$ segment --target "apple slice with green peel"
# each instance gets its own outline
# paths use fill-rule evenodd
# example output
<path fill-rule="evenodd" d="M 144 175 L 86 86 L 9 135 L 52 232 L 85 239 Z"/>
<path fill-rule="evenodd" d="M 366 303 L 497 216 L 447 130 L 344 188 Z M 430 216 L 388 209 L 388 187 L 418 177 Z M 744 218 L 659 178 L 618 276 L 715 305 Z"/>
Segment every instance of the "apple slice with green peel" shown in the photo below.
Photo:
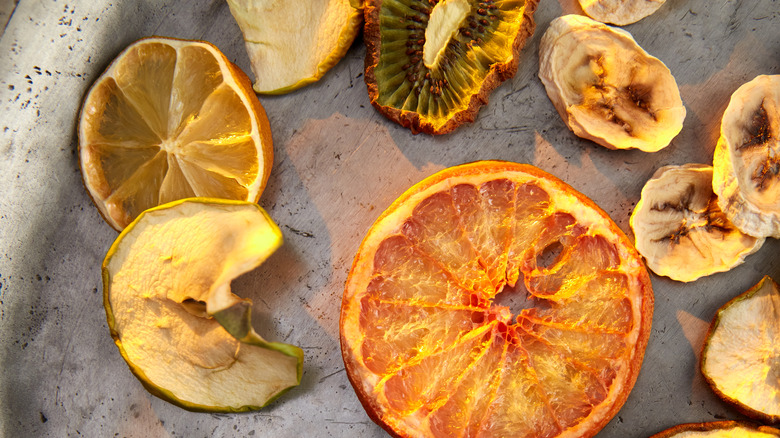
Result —
<path fill-rule="evenodd" d="M 251 301 L 235 296 L 230 289 L 231 280 L 257 267 L 282 244 L 282 232 L 260 206 L 248 202 L 201 198 L 192 198 L 173 202 L 145 211 L 121 233 L 109 250 L 103 263 L 104 303 L 111 335 L 131 370 L 152 394 L 189 410 L 219 412 L 249 411 L 265 406 L 288 389 L 301 383 L 303 352 L 298 346 L 266 341 L 251 326 Z"/>
<path fill-rule="evenodd" d="M 255 79 L 253 87 L 258 94 L 283 94 L 297 89 L 318 80 L 344 56 L 362 27 L 363 19 L 363 0 L 307 0 L 303 1 L 249 0 L 227 0 L 231 13 L 241 29 Z"/>
<path fill-rule="evenodd" d="M 780 437 L 780 430 L 770 427 L 758 425 L 746 422 L 730 421 L 714 421 L 716 422 L 698 423 L 690 423 L 678 425 L 654 435 L 649 438 L 773 438 Z"/>
<path fill-rule="evenodd" d="M 740 411 L 753 418 L 772 423 L 780 422 L 780 286 L 767 275 L 758 284 L 730 301 L 719 309 L 709 329 L 702 352 L 701 371 L 712 388 L 720 397 L 736 406 Z"/>

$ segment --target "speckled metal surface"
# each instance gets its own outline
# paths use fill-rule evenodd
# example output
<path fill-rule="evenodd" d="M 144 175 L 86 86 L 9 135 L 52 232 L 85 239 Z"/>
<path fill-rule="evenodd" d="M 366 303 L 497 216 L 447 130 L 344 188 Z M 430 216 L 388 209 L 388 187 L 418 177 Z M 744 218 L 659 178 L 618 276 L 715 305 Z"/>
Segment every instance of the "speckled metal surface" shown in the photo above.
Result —
<path fill-rule="evenodd" d="M 339 351 L 338 320 L 342 289 L 353 256 L 366 229 L 386 206 L 408 186 L 441 168 L 478 159 L 502 159 L 534 164 L 568 182 L 603 207 L 629 236 L 628 218 L 644 183 L 659 166 L 692 162 L 711 163 L 721 116 L 732 91 L 758 74 L 780 74 L 780 3 L 776 0 L 670 0 L 655 14 L 627 28 L 647 51 L 667 63 L 678 81 L 688 113 L 683 130 L 668 148 L 653 154 L 631 151 L 611 151 L 571 135 L 557 115 L 537 77 L 539 40 L 548 23 L 558 15 L 577 10 L 572 0 L 542 0 L 536 15 L 537 31 L 524 50 L 518 75 L 498 88 L 475 122 L 443 137 L 417 136 L 383 118 L 370 106 L 362 76 L 365 50 L 359 38 L 343 60 L 319 82 L 288 95 L 262 98 L 273 130 L 276 163 L 261 202 L 284 231 L 286 243 L 265 265 L 235 281 L 234 291 L 254 300 L 256 329 L 268 338 L 298 344 L 306 353 L 303 383 L 264 410 L 249 414 L 219 415 L 187 412 L 150 395 L 131 374 L 111 340 L 103 312 L 100 263 L 117 233 L 102 220 L 82 186 L 77 160 L 76 125 L 81 98 L 108 63 L 131 41 L 151 35 L 204 39 L 214 43 L 245 72 L 250 70 L 239 30 L 223 0 L 20 0 L 2 0 L 0 23 L 8 21 L 0 41 L 0 371 L 0 436 L 57 436 L 200 437 L 211 436 L 312 437 L 379 437 L 387 435 L 367 417 L 348 383 Z M 773 239 L 737 269 L 685 284 L 652 275 L 656 301 L 652 332 L 641 375 L 625 406 L 598 436 L 602 438 L 644 437 L 678 423 L 741 418 L 738 413 L 712 395 L 696 367 L 704 333 L 717 308 L 767 274 L 780 278 L 779 244 Z"/>

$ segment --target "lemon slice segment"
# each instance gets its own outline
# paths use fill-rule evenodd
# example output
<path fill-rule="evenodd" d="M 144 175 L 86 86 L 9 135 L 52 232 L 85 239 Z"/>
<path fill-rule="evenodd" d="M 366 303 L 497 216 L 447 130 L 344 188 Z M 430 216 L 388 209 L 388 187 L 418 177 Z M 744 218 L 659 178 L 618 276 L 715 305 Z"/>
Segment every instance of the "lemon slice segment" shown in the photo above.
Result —
<path fill-rule="evenodd" d="M 217 48 L 209 43 L 161 38 L 147 38 L 134 43 L 120 54 L 87 93 L 82 109 L 79 127 L 79 155 L 85 186 L 104 218 L 117 230 L 121 230 L 145 209 L 178 199 L 195 196 L 257 201 L 267 181 L 272 163 L 273 148 L 267 117 L 243 72 L 229 62 Z"/>
<path fill-rule="evenodd" d="M 701 370 L 708 383 L 721 398 L 733 404 L 745 414 L 769 423 L 777 423 L 780 419 L 780 286 L 766 275 L 759 283 L 720 308 L 710 327 L 702 353 Z"/>
<path fill-rule="evenodd" d="M 184 199 L 151 209 L 143 213 L 122 232 L 110 249 L 103 264 L 104 302 L 112 337 L 131 370 L 151 393 L 188 410 L 232 412 L 252 410 L 266 405 L 286 390 L 301 383 L 303 351 L 294 345 L 267 342 L 251 328 L 251 302 L 235 296 L 230 290 L 230 281 L 260 264 L 283 243 L 281 232 L 263 209 L 253 203 L 212 199 Z"/>

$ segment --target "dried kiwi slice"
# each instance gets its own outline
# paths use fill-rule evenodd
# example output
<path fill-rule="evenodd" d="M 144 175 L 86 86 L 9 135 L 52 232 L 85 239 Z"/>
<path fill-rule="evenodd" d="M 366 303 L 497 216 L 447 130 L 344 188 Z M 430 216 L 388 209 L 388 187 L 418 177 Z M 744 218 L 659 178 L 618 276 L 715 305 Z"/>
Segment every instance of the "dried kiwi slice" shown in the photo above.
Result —
<path fill-rule="evenodd" d="M 442 134 L 450 132 L 463 123 L 473 121 L 480 106 L 488 102 L 488 94 L 502 82 L 517 72 L 519 51 L 534 29 L 533 15 L 539 0 L 367 0 L 365 7 L 365 40 L 367 47 L 366 70 L 365 78 L 372 104 L 384 115 L 416 133 Z"/>

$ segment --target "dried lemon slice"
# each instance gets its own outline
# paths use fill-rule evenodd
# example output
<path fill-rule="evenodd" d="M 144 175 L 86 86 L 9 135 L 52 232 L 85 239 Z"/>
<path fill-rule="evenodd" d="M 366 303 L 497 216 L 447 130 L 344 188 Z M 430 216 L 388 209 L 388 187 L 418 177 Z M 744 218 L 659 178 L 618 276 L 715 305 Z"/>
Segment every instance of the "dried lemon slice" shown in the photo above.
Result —
<path fill-rule="evenodd" d="M 257 202 L 271 171 L 273 150 L 270 128 L 265 112 L 252 91 L 248 78 L 214 46 L 206 42 L 156 38 L 147 38 L 134 43 L 124 50 L 94 84 L 85 97 L 79 123 L 79 156 L 84 183 L 92 199 L 107 222 L 120 231 L 145 209 L 178 199 L 197 196 L 224 198 Z"/>
<path fill-rule="evenodd" d="M 585 13 L 592 18 L 603 23 L 609 23 L 621 26 L 630 24 L 638 21 L 652 14 L 664 4 L 666 0 L 579 0 L 580 5 Z"/>
<path fill-rule="evenodd" d="M 652 435 L 650 438 L 773 438 L 780 437 L 780 430 L 771 427 L 756 425 L 748 422 L 726 421 L 716 421 L 718 422 L 696 423 L 690 423 L 678 425 L 657 434 Z"/>
<path fill-rule="evenodd" d="M 624 149 L 635 148 L 647 152 L 654 152 L 666 147 L 681 130 L 686 111 L 682 103 L 676 81 L 667 67 L 658 59 L 650 55 L 637 44 L 629 33 L 621 29 L 611 27 L 579 15 L 567 15 L 554 19 L 542 38 L 540 49 L 540 64 L 539 75 L 554 106 L 566 124 L 575 134 L 611 149 Z"/>
<path fill-rule="evenodd" d="M 230 281 L 261 264 L 282 242 L 281 232 L 262 208 L 253 203 L 212 199 L 184 199 L 145 211 L 121 233 L 108 252 L 103 265 L 104 301 L 109 327 L 121 354 L 133 372 L 151 393 L 189 410 L 236 412 L 256 409 L 265 405 L 288 389 L 301 383 L 303 351 L 294 345 L 267 342 L 253 330 L 250 321 L 251 303 L 230 293 Z"/>
<path fill-rule="evenodd" d="M 636 248 L 645 258 L 649 268 L 657 274 L 670 277 L 675 280 L 688 282 L 713 273 L 726 271 L 742 263 L 745 257 L 755 252 L 762 246 L 764 239 L 745 235 L 730 223 L 718 206 L 716 197 L 712 191 L 712 166 L 700 164 L 688 164 L 683 166 L 666 166 L 658 169 L 642 189 L 641 197 L 630 218 L 630 226 L 634 232 Z"/>
<path fill-rule="evenodd" d="M 743 413 L 760 420 L 773 423 L 780 421 L 780 286 L 766 275 L 757 285 L 733 299 L 719 309 L 710 327 L 702 352 L 701 369 L 706 380 L 719 396 L 738 407 Z"/>
<path fill-rule="evenodd" d="M 724 113 L 721 125 L 721 134 L 716 147 L 713 162 L 714 167 L 713 188 L 719 199 L 719 205 L 730 220 L 745 233 L 761 237 L 780 237 L 780 110 L 780 75 L 767 76 L 761 75 L 740 87 L 734 92 Z"/>
<path fill-rule="evenodd" d="M 254 91 L 265 94 L 283 94 L 317 81 L 345 55 L 359 31 L 363 22 L 362 9 L 362 0 L 308 0 L 304 1 L 250 0 L 227 0 L 231 13 L 241 29 L 255 78 Z"/>

